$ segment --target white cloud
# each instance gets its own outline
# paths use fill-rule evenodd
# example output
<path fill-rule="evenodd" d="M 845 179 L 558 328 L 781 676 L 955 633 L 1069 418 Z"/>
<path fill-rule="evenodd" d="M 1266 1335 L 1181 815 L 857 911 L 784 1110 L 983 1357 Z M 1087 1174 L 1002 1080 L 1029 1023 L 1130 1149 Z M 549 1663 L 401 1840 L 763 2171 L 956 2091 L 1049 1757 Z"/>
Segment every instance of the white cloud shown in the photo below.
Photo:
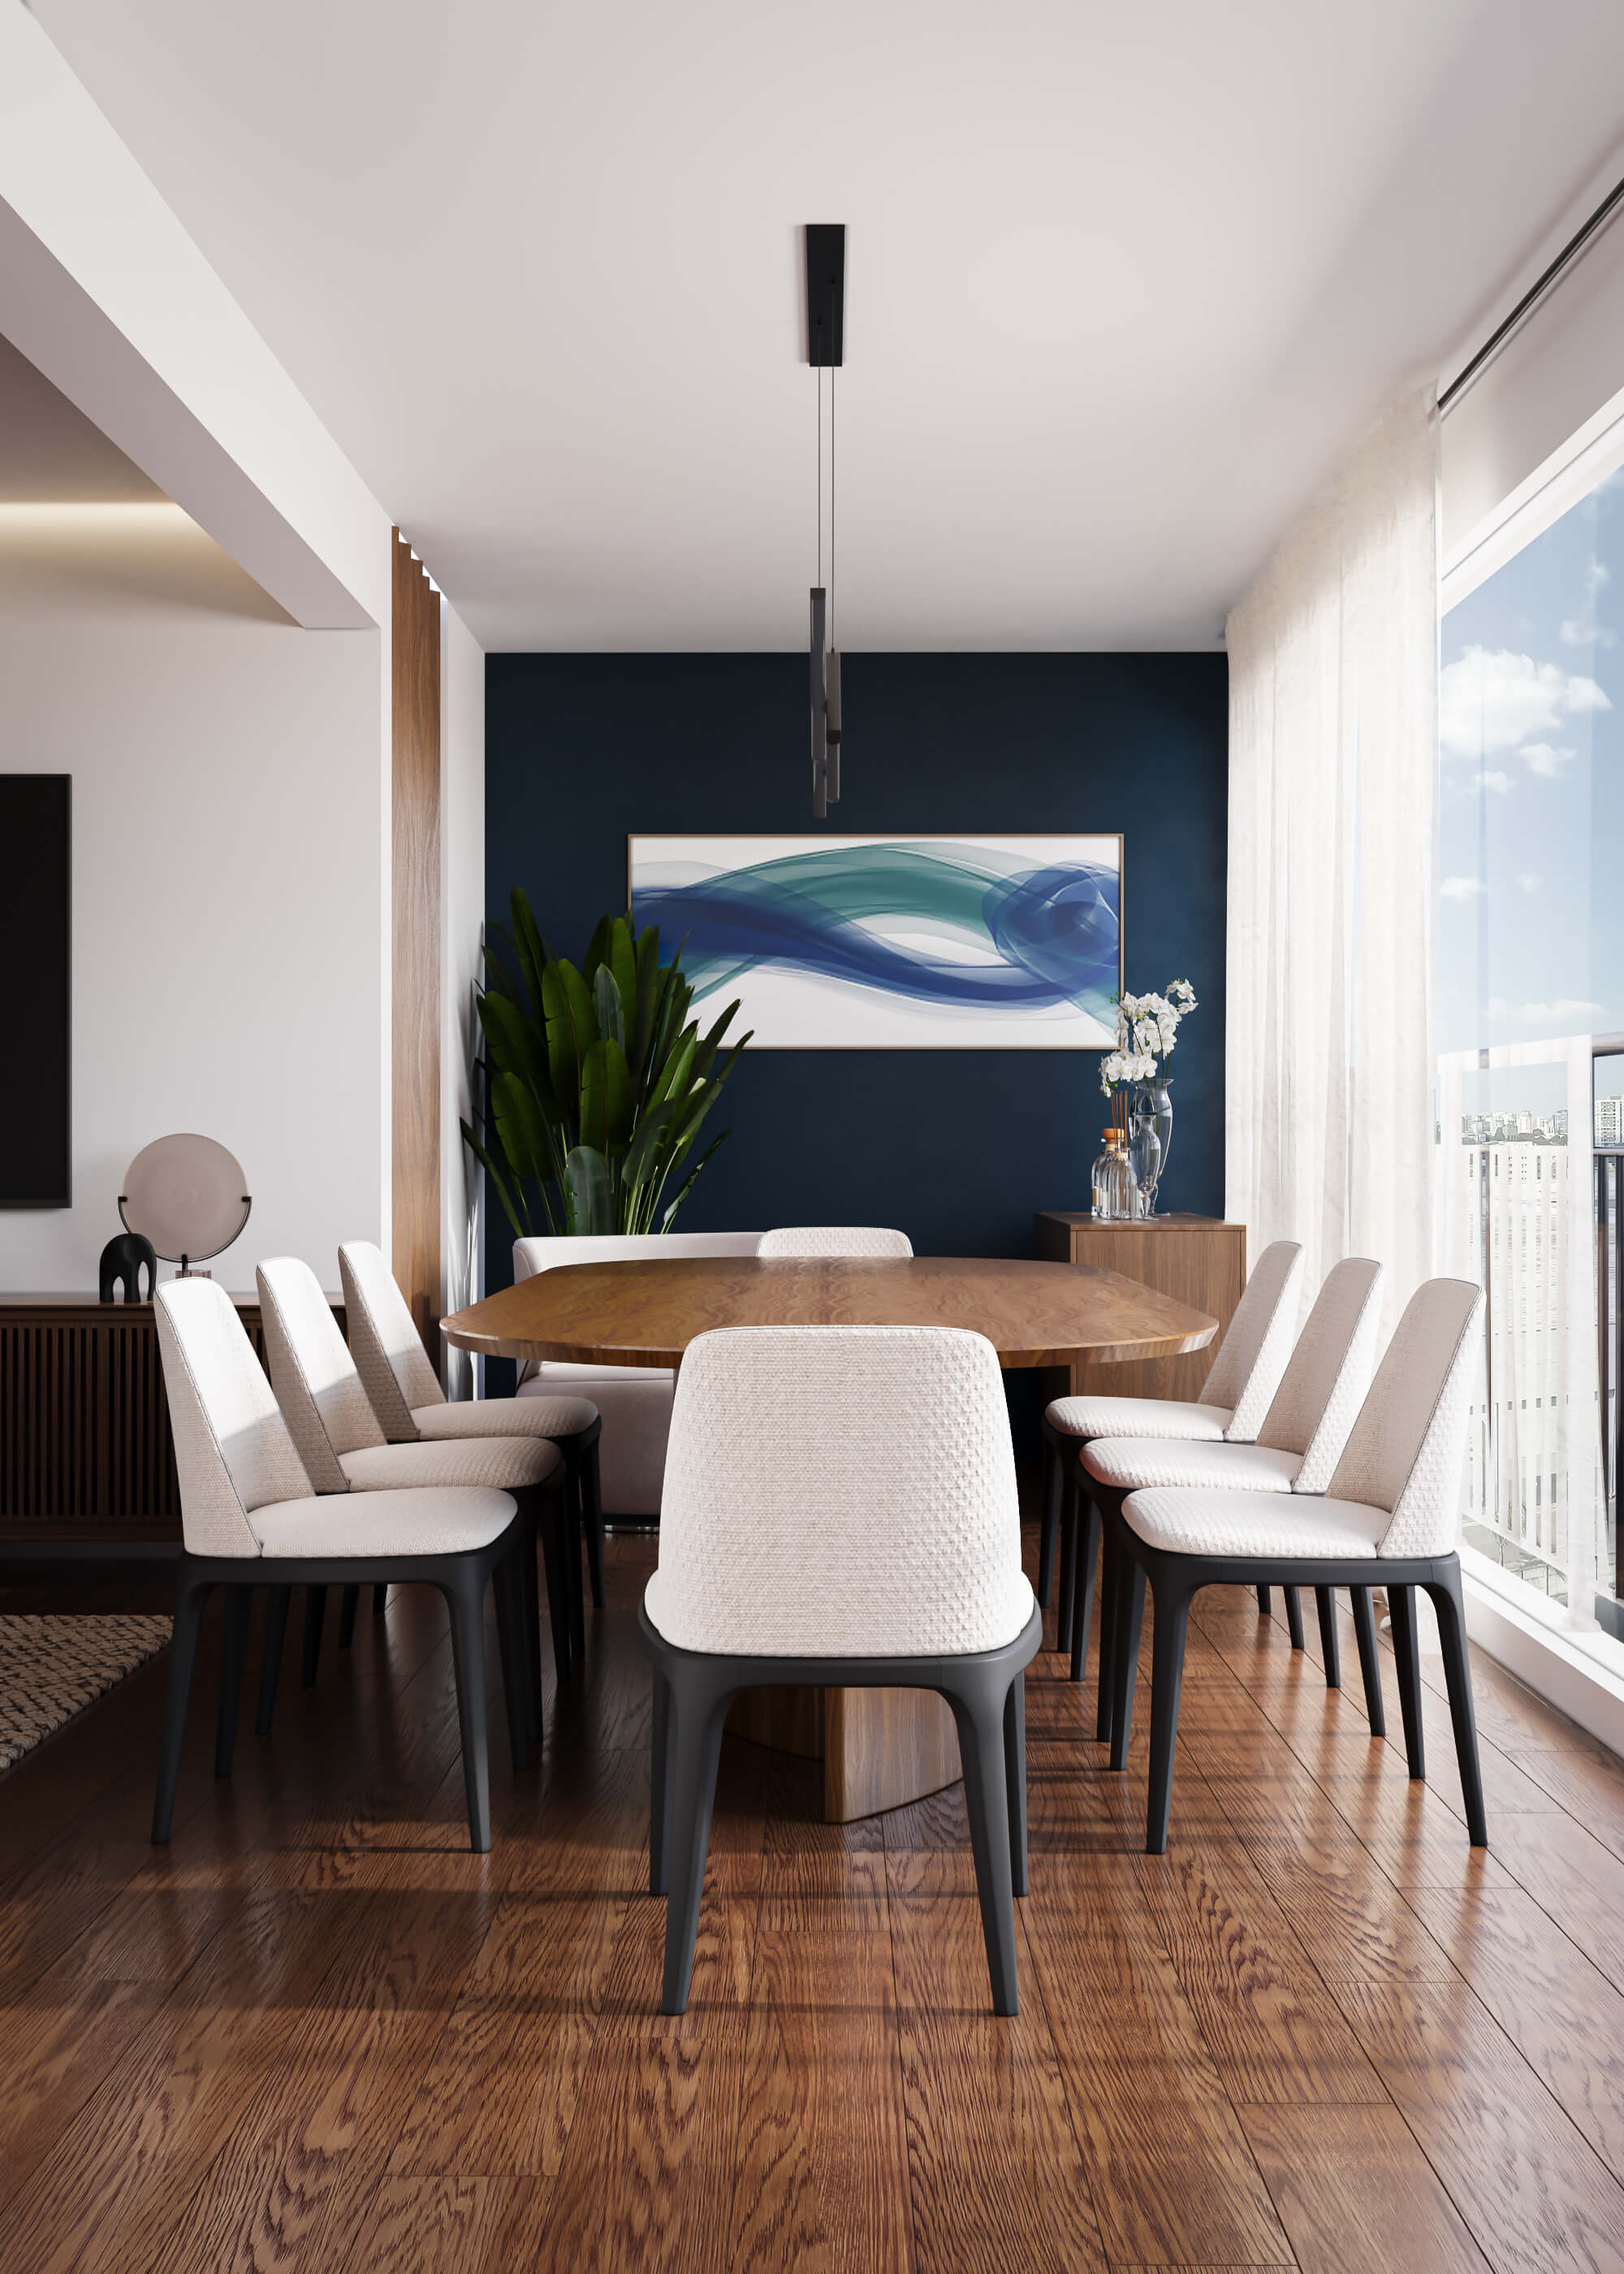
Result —
<path fill-rule="evenodd" d="M 1466 901 L 1484 892 L 1486 888 L 1482 879 L 1463 876 L 1450 876 L 1443 878 L 1440 888 L 1442 898 L 1448 900 Z"/>
<path fill-rule="evenodd" d="M 1497 752 L 1515 750 L 1533 736 L 1549 738 L 1567 719 L 1612 709 L 1611 700 L 1594 678 L 1566 673 L 1559 665 L 1508 651 L 1472 646 L 1441 673 L 1440 696 L 1440 739 L 1446 754 L 1481 759 Z"/>
<path fill-rule="evenodd" d="M 1557 998 L 1553 1003 L 1527 1002 L 1518 1005 L 1497 994 L 1489 998 L 1487 1007 L 1491 1016 L 1497 1019 L 1515 1019 L 1527 1025 L 1542 1027 L 1549 1032 L 1585 1030 L 1591 1018 L 1604 1010 L 1604 1005 L 1582 998 Z"/>
<path fill-rule="evenodd" d="M 1518 877 L 1517 882 L 1520 888 L 1524 893 L 1530 893 L 1540 889 L 1543 879 L 1538 874 L 1532 872 L 1521 872 Z"/>
<path fill-rule="evenodd" d="M 1471 786 L 1475 788 L 1486 789 L 1503 795 L 1515 787 L 1513 777 L 1500 770 L 1486 770 L 1473 775 Z"/>
<path fill-rule="evenodd" d="M 1524 744 L 1520 753 L 1534 774 L 1546 778 L 1557 778 L 1563 765 L 1577 754 L 1572 746 L 1553 746 L 1546 742 L 1538 742 Z"/>
<path fill-rule="evenodd" d="M 1597 646 L 1606 648 L 1614 645 L 1614 634 L 1611 629 L 1598 624 L 1592 613 L 1587 617 L 1563 620 L 1560 627 L 1559 636 L 1563 644 L 1572 646 Z"/>

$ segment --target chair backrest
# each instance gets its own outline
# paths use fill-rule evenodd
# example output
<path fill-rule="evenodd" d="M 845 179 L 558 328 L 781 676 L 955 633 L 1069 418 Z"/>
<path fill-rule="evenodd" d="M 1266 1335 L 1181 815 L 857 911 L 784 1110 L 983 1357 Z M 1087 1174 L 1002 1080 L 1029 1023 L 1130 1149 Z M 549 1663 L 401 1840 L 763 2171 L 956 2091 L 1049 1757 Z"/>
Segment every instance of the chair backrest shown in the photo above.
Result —
<path fill-rule="evenodd" d="M 1200 1391 L 1201 1402 L 1231 1410 L 1231 1419 L 1225 1434 L 1233 1442 L 1252 1442 L 1267 1412 L 1290 1355 L 1295 1332 L 1304 1253 L 1297 1243 L 1281 1241 L 1271 1244 L 1258 1259 Z"/>
<path fill-rule="evenodd" d="M 340 1246 L 339 1262 L 350 1352 L 375 1417 L 389 1442 L 412 1442 L 420 1434 L 411 1415 L 417 1409 L 445 1402 L 444 1390 L 425 1351 L 406 1301 L 380 1249 L 373 1242 L 352 1241 Z"/>
<path fill-rule="evenodd" d="M 646 1598 L 650 1617 L 669 1641 L 695 1651 L 749 1656 L 959 1654 L 996 1648 L 1015 1638 L 1031 1615 L 1032 1594 L 1021 1571 L 1019 1509 L 1009 1421 L 996 1351 L 979 1334 L 936 1327 L 814 1327 L 731 1328 L 700 1336 L 688 1347 L 677 1379 L 661 1509 L 658 1567 Z"/>
<path fill-rule="evenodd" d="M 516 1239 L 512 1249 L 515 1283 L 554 1266 L 633 1260 L 647 1256 L 755 1256 L 761 1234 L 754 1232 L 716 1232 L 705 1233 L 536 1236 Z M 519 1367 L 518 1379 L 522 1383 L 538 1372 L 535 1361 L 525 1361 Z"/>
<path fill-rule="evenodd" d="M 189 1553 L 208 1556 L 249 1558 L 261 1548 L 251 1517 L 261 1506 L 308 1497 L 312 1487 L 274 1396 L 230 1298 L 212 1279 L 189 1278 L 165 1283 L 155 1291 L 155 1319 L 181 1492 L 184 1537 Z"/>
<path fill-rule="evenodd" d="M 1397 1326 L 1327 1489 L 1327 1495 L 1387 1510 L 1392 1519 L 1379 1546 L 1381 1555 L 1398 1558 L 1444 1555 L 1455 1547 L 1460 1518 L 1459 1484 L 1483 1303 L 1481 1291 L 1472 1283 L 1440 1277 L 1425 1283 L 1410 1300 Z"/>
<path fill-rule="evenodd" d="M 1328 1274 L 1297 1343 L 1256 1440 L 1259 1446 L 1298 1454 L 1304 1458 L 1292 1488 L 1303 1493 L 1323 1494 L 1339 1459 L 1372 1377 L 1380 1325 L 1384 1269 L 1372 1260 L 1355 1258 L 1338 1263 Z"/>
<path fill-rule="evenodd" d="M 256 1272 L 271 1380 L 276 1398 L 316 1493 L 344 1492 L 350 1487 L 338 1457 L 387 1442 L 369 1402 L 356 1366 L 314 1272 L 298 1258 L 282 1257 L 262 1261 Z"/>
<path fill-rule="evenodd" d="M 763 1258 L 911 1258 L 914 1252 L 907 1236 L 899 1231 L 874 1227 L 789 1227 L 776 1229 L 762 1235 L 756 1254 Z"/>

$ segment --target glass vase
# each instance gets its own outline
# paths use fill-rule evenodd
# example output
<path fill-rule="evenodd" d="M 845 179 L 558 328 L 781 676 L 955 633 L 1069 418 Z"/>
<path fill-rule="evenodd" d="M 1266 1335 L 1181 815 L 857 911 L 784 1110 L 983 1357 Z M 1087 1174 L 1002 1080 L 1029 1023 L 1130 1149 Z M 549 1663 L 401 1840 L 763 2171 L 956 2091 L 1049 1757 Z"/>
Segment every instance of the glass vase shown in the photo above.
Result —
<path fill-rule="evenodd" d="M 1154 1134 L 1157 1148 L 1147 1189 L 1142 1171 L 1139 1178 L 1141 1192 L 1141 1213 L 1147 1217 L 1154 1215 L 1161 1180 L 1165 1176 L 1171 1140 L 1173 1112 L 1169 1080 L 1160 1076 L 1140 1083 L 1135 1096 L 1133 1115 L 1135 1142 L 1139 1142 L 1140 1124 L 1147 1125 L 1147 1134 Z"/>

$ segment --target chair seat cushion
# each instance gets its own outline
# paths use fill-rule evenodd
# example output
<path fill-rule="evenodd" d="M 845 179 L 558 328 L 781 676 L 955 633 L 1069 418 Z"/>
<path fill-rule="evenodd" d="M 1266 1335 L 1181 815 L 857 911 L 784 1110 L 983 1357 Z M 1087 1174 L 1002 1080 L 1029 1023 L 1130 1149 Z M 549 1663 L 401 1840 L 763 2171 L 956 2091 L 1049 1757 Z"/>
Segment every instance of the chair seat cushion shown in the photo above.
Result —
<path fill-rule="evenodd" d="M 411 1416 L 423 1442 L 499 1436 L 560 1439 L 581 1434 L 598 1419 L 598 1409 L 584 1397 L 545 1396 L 440 1403 L 414 1409 Z"/>
<path fill-rule="evenodd" d="M 1111 1437 L 1088 1442 L 1080 1456 L 1084 1470 L 1099 1481 L 1126 1492 L 1152 1487 L 1209 1487 L 1276 1494 L 1288 1493 L 1302 1464 L 1301 1455 L 1248 1444 L 1134 1437 Z"/>
<path fill-rule="evenodd" d="M 1151 1489 L 1134 1492 L 1124 1504 L 1124 1516 L 1134 1532 L 1151 1547 L 1176 1553 L 1207 1556 L 1267 1559 L 1374 1557 L 1390 1520 L 1386 1512 L 1365 1504 L 1316 1496 L 1229 1489 Z"/>
<path fill-rule="evenodd" d="M 252 1523 L 260 1540 L 262 1557 L 354 1558 L 447 1555 L 480 1548 L 500 1536 L 515 1517 L 515 1503 L 507 1493 L 495 1490 L 447 1487 L 320 1495 L 265 1505 L 254 1510 Z"/>
<path fill-rule="evenodd" d="M 1053 1401 L 1047 1409 L 1047 1419 L 1061 1433 L 1082 1438 L 1125 1436 L 1185 1441 L 1216 1441 L 1223 1439 L 1231 1419 L 1230 1408 L 1177 1400 L 1090 1395 L 1065 1397 Z"/>
<path fill-rule="evenodd" d="M 562 1471 L 562 1456 L 546 1438 L 509 1436 L 467 1438 L 365 1448 L 342 1457 L 340 1463 L 354 1494 L 430 1487 L 476 1487 L 507 1491 L 542 1483 Z"/>

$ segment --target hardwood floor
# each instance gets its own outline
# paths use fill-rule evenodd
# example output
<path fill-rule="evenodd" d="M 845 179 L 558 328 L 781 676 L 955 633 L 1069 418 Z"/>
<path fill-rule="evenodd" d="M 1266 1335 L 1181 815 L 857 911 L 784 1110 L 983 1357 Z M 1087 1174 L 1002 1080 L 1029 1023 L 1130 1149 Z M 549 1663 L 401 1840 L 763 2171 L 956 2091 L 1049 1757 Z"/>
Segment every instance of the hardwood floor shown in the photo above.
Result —
<path fill-rule="evenodd" d="M 444 1612 L 422 1592 L 397 1594 L 303 1693 L 290 1663 L 272 1737 L 243 1735 L 229 1785 L 211 1775 L 216 1632 L 207 1635 L 171 1848 L 147 1843 L 166 1660 L 154 1661 L 0 1781 L 0 2261 L 8 2274 L 304 2269 L 313 2274 L 493 2274 L 512 2268 L 1098 2270 L 1147 2267 L 1624 2270 L 1624 1766 L 1488 1661 L 1474 1659 L 1493 1849 L 1468 1849 L 1439 1664 L 1426 1660 L 1430 1785 L 1411 1787 L 1397 1744 L 1371 1740 L 1357 1691 L 1327 1694 L 1318 1664 L 1237 1589 L 1200 1598 L 1192 1629 L 1169 1855 L 1143 1856 L 1144 1730 L 1120 1779 L 1092 1741 L 1093 1700 L 1047 1652 L 1028 1677 L 1032 1893 L 1020 1908 L 1020 2016 L 993 2020 L 959 1789 L 846 1827 L 820 1822 L 819 1765 L 728 1740 L 688 2016 L 657 2014 L 664 1906 L 646 1894 L 648 1683 L 631 1623 L 652 1545 L 620 1537 L 578 1692 L 548 1697 L 544 1762 L 523 1780 L 493 1762 L 494 1852 L 469 1855 Z"/>

